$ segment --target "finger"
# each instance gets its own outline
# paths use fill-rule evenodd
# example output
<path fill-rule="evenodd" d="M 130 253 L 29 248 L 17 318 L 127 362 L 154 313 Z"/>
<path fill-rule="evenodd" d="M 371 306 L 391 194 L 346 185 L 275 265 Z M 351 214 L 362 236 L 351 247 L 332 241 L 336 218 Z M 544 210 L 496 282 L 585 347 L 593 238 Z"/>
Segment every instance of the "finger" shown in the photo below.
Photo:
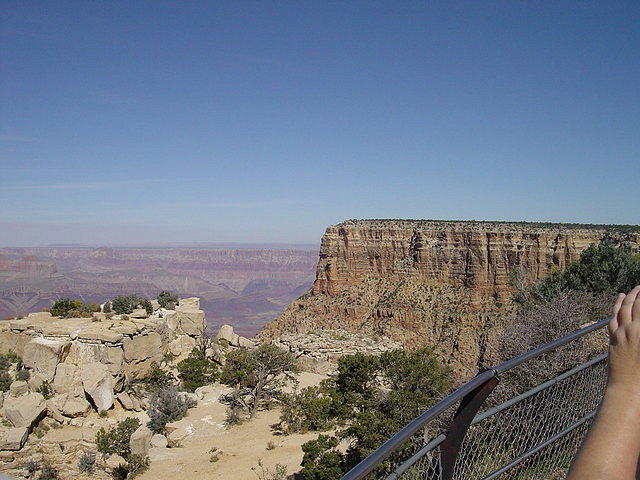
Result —
<path fill-rule="evenodd" d="M 640 294 L 639 294 L 634 302 L 634 304 L 632 310 L 632 321 L 640 323 Z"/>
<path fill-rule="evenodd" d="M 617 298 L 614 304 L 612 317 L 609 323 L 609 332 L 612 333 L 618 328 L 618 314 L 622 305 L 623 301 L 626 296 L 624 293 L 620 293 Z"/>
<path fill-rule="evenodd" d="M 618 314 L 618 324 L 621 326 L 631 322 L 632 316 L 632 311 L 634 303 L 637 297 L 640 292 L 640 286 L 637 286 L 627 294 L 623 301 Z"/>

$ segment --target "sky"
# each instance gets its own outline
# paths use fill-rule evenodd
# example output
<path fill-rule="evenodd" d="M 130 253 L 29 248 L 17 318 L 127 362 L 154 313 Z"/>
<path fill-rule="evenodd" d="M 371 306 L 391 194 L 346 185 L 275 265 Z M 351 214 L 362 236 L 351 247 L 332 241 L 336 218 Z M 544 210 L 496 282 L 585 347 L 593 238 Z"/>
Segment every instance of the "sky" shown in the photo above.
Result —
<path fill-rule="evenodd" d="M 474 1 L 256 1 L 57 1 L 0 0 L 0 246 L 60 243 L 117 244 L 184 242 L 260 242 L 317 243 L 327 225 L 354 218 L 413 218 L 640 224 L 640 2 Z"/>

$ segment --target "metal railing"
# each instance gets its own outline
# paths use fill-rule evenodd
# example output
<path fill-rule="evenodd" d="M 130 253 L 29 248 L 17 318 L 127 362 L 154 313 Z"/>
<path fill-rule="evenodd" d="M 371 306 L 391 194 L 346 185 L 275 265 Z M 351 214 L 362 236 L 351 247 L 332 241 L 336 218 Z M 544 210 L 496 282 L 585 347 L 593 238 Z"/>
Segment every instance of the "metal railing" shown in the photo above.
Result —
<path fill-rule="evenodd" d="M 602 346 L 591 358 L 574 367 L 505 400 L 495 393 L 501 377 L 515 374 L 518 368 L 559 349 L 573 347 L 572 342 L 584 341 L 588 334 L 599 331 L 609 323 L 607 319 L 589 325 L 492 368 L 482 372 L 407 425 L 346 474 L 341 480 L 379 479 L 396 480 L 553 480 L 562 478 L 592 419 L 603 395 L 606 381 L 606 347 Z"/>

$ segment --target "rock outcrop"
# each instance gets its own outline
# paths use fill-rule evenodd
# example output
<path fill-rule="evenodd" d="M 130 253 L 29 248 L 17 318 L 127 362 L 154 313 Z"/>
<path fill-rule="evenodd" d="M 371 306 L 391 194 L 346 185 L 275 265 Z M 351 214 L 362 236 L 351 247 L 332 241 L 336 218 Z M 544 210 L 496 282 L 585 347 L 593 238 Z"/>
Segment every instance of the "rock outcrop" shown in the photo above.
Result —
<path fill-rule="evenodd" d="M 29 381 L 13 381 L 9 393 L 3 397 L 2 415 L 15 427 L 30 428 L 46 413 L 59 422 L 68 423 L 90 410 L 105 411 L 113 407 L 116 400 L 126 409 L 141 410 L 141 402 L 124 391 L 125 385 L 144 377 L 153 365 L 160 365 L 165 354 L 169 353 L 175 357 L 186 357 L 196 344 L 196 339 L 205 329 L 205 320 L 197 298 L 183 299 L 184 304 L 172 310 L 159 309 L 152 315 L 139 313 L 130 316 L 97 314 L 92 318 L 54 318 L 47 312 L 34 313 L 23 319 L 0 321 L 0 353 L 12 353 L 21 357 L 30 374 Z M 38 392 L 44 385 L 47 389 L 47 400 Z M 15 445 L 16 433 L 11 438 L 10 445 Z"/>
<path fill-rule="evenodd" d="M 304 334 L 320 330 L 345 330 L 388 337 L 406 346 L 433 345 L 446 362 L 462 375 L 473 374 L 499 335 L 502 317 L 508 309 L 513 295 L 512 278 L 517 273 L 530 282 L 537 282 L 554 269 L 562 269 L 577 258 L 584 249 L 605 240 L 627 243 L 637 252 L 640 248 L 640 227 L 590 226 L 551 224 L 402 220 L 355 220 L 328 227 L 322 239 L 315 283 L 311 290 L 292 303 L 278 319 L 267 325 L 259 335 L 262 340 L 274 340 L 290 334 Z"/>

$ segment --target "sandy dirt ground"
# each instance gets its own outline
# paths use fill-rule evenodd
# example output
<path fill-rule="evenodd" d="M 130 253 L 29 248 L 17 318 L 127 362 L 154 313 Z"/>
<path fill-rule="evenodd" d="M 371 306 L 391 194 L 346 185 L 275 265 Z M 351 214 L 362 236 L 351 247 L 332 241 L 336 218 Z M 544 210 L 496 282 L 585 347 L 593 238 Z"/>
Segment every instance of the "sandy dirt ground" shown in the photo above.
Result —
<path fill-rule="evenodd" d="M 182 448 L 153 448 L 150 452 L 150 469 L 139 477 L 141 480 L 164 479 L 162 480 L 210 479 L 257 480 L 258 476 L 253 470 L 261 459 L 265 467 L 273 469 L 277 463 L 285 465 L 289 474 L 299 471 L 302 457 L 301 444 L 317 437 L 317 433 L 296 434 L 284 436 L 275 434 L 270 426 L 279 421 L 279 409 L 259 412 L 253 419 L 242 424 L 228 428 L 224 425 L 226 406 L 218 402 L 219 395 L 228 388 L 216 385 L 216 390 L 199 402 L 197 407 L 190 410 L 188 416 L 179 422 L 193 433 L 182 442 Z M 319 383 L 325 377 L 320 375 L 304 373 L 299 378 L 301 388 L 305 386 Z M 214 447 L 222 452 L 214 462 L 210 461 Z M 267 449 L 269 442 L 273 442 L 275 448 Z"/>

